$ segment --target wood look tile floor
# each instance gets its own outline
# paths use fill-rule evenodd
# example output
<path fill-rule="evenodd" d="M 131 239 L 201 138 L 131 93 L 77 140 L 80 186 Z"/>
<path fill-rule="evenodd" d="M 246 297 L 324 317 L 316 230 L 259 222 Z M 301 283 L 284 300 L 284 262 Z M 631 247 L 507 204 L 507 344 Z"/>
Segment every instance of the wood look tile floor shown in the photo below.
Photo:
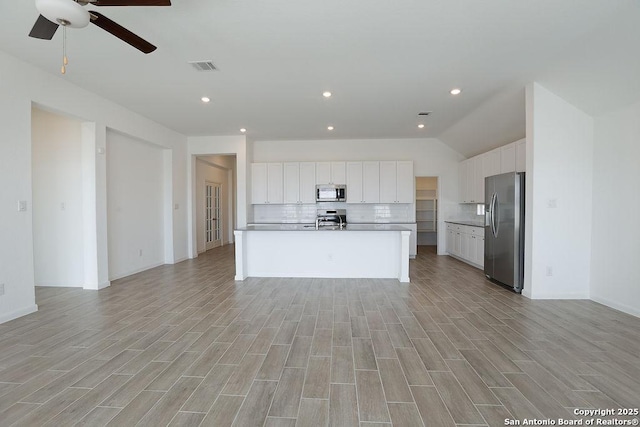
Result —
<path fill-rule="evenodd" d="M 410 263 L 412 284 L 401 284 L 395 280 L 258 278 L 234 282 L 233 246 L 226 246 L 173 266 L 163 266 L 113 282 L 112 286 L 98 292 L 69 288 L 36 288 L 37 313 L 0 325 L 0 426 L 52 426 L 363 426 L 504 426 L 504 419 L 574 419 L 574 408 L 638 408 L 640 404 L 640 320 L 590 301 L 531 301 L 485 280 L 481 271 L 446 256 L 436 256 L 432 248 L 421 247 L 418 258 Z"/>

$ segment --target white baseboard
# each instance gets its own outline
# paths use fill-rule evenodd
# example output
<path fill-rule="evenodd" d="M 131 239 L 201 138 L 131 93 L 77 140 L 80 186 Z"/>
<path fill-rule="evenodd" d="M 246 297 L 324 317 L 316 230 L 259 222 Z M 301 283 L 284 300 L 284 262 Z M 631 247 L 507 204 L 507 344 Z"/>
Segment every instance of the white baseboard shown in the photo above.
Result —
<path fill-rule="evenodd" d="M 591 300 L 597 302 L 606 306 L 628 314 L 632 315 L 636 317 L 640 317 L 640 308 L 636 307 L 629 306 L 609 299 L 596 296 L 591 296 Z"/>
<path fill-rule="evenodd" d="M 32 313 L 38 311 L 38 305 L 34 304 L 24 308 L 0 315 L 0 324 L 10 321 L 15 319 Z"/>
<path fill-rule="evenodd" d="M 106 281 L 101 283 L 96 287 L 83 287 L 83 289 L 88 290 L 100 290 L 110 286 L 111 282 L 110 281 Z"/>
<path fill-rule="evenodd" d="M 175 264 L 185 261 L 189 259 L 186 255 L 185 257 L 182 257 L 176 260 L 174 260 L 173 264 Z"/>
<path fill-rule="evenodd" d="M 118 274 L 118 275 L 109 278 L 110 282 L 111 281 L 117 280 L 135 274 L 166 264 L 163 262 L 158 262 L 160 263 L 155 263 L 151 265 L 143 267 L 142 268 L 133 270 Z"/>
<path fill-rule="evenodd" d="M 556 293 L 550 292 L 548 293 L 541 293 L 529 294 L 528 297 L 535 300 L 554 299 L 560 300 L 565 299 L 570 299 L 579 300 L 590 299 L 588 294 L 580 292 L 576 293 Z"/>
<path fill-rule="evenodd" d="M 79 288 L 83 288 L 83 284 L 57 283 L 59 282 L 40 282 L 34 285 L 37 287 L 62 287 Z"/>
<path fill-rule="evenodd" d="M 448 253 L 446 254 L 450 256 L 452 256 L 451 257 L 463 262 L 473 267 L 477 268 L 481 270 L 484 270 L 484 267 L 474 263 L 461 257 Z"/>

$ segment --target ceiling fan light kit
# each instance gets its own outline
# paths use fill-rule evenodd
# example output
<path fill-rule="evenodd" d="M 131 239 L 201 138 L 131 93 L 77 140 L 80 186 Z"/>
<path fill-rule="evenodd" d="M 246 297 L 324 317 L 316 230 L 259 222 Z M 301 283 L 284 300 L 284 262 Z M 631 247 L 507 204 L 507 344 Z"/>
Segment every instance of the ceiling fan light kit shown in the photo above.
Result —
<path fill-rule="evenodd" d="M 50 21 L 66 27 L 77 28 L 84 28 L 90 23 L 90 16 L 89 12 L 73 0 L 36 0 L 35 4 L 37 9 L 40 13 L 42 15 Z"/>

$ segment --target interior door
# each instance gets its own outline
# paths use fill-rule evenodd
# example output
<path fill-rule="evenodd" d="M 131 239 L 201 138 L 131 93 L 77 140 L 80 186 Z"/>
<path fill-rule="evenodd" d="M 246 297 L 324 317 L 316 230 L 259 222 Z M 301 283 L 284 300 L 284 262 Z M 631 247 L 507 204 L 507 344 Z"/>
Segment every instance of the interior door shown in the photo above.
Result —
<path fill-rule="evenodd" d="M 222 222 L 221 213 L 221 188 L 220 184 L 205 182 L 205 251 L 222 245 L 221 234 L 222 236 L 221 229 Z"/>

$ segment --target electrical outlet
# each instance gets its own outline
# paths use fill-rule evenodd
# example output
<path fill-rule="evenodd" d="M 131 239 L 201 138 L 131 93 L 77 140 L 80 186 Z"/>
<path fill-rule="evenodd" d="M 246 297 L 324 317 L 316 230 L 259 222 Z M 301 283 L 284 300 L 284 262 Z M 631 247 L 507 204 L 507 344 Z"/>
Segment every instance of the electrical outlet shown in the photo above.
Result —
<path fill-rule="evenodd" d="M 66 206 L 64 202 L 61 202 L 60 205 L 60 209 L 61 211 L 65 211 L 66 210 Z"/>
<path fill-rule="evenodd" d="M 22 200 L 18 202 L 18 211 L 22 212 L 27 211 L 27 201 L 24 201 Z"/>
<path fill-rule="evenodd" d="M 553 276 L 553 268 L 551 266 L 547 266 L 546 269 L 546 276 L 550 277 Z"/>
<path fill-rule="evenodd" d="M 5 291 L 5 287 L 4 283 L 0 283 L 0 296 L 4 295 Z"/>
<path fill-rule="evenodd" d="M 175 204 L 174 206 L 174 210 L 178 210 L 179 208 L 179 204 Z"/>

